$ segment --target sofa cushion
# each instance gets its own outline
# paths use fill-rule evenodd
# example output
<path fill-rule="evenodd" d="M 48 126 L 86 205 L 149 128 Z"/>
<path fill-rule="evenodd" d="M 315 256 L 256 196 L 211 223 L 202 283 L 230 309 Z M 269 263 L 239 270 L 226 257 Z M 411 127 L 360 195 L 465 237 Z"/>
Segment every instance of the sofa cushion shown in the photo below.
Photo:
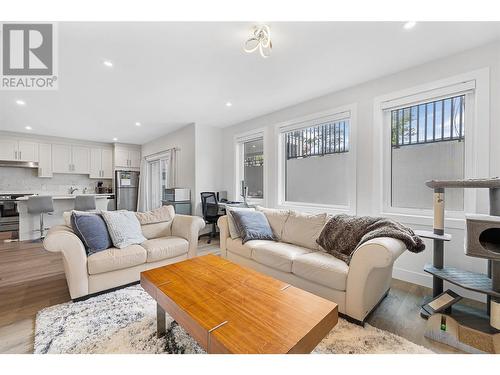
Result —
<path fill-rule="evenodd" d="M 234 239 L 228 238 L 227 237 L 226 244 L 227 251 L 229 251 L 240 256 L 250 259 L 252 250 L 250 246 L 249 246 L 253 241 L 248 242 L 244 245 L 243 246 L 241 238 Z"/>
<path fill-rule="evenodd" d="M 291 211 L 289 216 L 284 225 L 282 237 L 282 241 L 315 250 L 319 250 L 319 246 L 316 242 L 326 222 L 327 213 L 319 214 L 308 214 Z"/>
<path fill-rule="evenodd" d="M 106 223 L 113 245 L 118 248 L 123 248 L 133 244 L 139 244 L 147 240 L 142 234 L 141 226 L 134 212 L 125 210 L 121 210 L 119 211 L 102 211 L 102 215 Z"/>
<path fill-rule="evenodd" d="M 231 215 L 232 215 L 236 225 L 239 229 L 243 244 L 252 240 L 276 240 L 272 230 L 266 217 L 262 212 L 256 211 L 233 211 Z"/>
<path fill-rule="evenodd" d="M 311 250 L 306 248 L 287 243 L 268 241 L 261 241 L 265 243 L 256 244 L 252 244 L 253 241 L 249 242 L 252 251 L 251 258 L 257 262 L 281 271 L 291 273 L 292 271 L 292 262 L 297 256 L 309 253 Z"/>
<path fill-rule="evenodd" d="M 142 243 L 141 245 L 147 252 L 147 263 L 155 262 L 160 260 L 172 258 L 183 255 L 183 254 L 187 254 L 189 246 L 188 241 L 183 238 L 173 236 L 160 238 L 150 239 Z"/>
<path fill-rule="evenodd" d="M 226 206 L 226 211 L 227 215 L 229 232 L 230 236 L 233 240 L 241 237 L 240 232 L 240 231 L 236 224 L 232 214 L 233 211 L 255 211 L 255 209 L 254 208 L 242 207 L 236 207 Z"/>
<path fill-rule="evenodd" d="M 89 256 L 87 259 L 88 270 L 89 274 L 97 274 L 122 269 L 127 268 L 145 263 L 147 258 L 147 252 L 141 245 L 131 245 L 121 249 L 111 248 L 95 253 Z"/>
<path fill-rule="evenodd" d="M 263 212 L 267 218 L 273 232 L 278 241 L 282 239 L 283 229 L 286 222 L 290 214 L 290 210 L 278 209 L 273 209 L 257 206 L 256 210 Z"/>
<path fill-rule="evenodd" d="M 346 281 L 349 268 L 346 263 L 329 254 L 319 251 L 297 256 L 293 262 L 292 269 L 292 273 L 304 279 L 318 283 L 327 287 L 342 291 L 346 291 Z"/>
<path fill-rule="evenodd" d="M 83 243 L 87 252 L 87 255 L 110 248 L 112 244 L 106 224 L 100 214 L 93 213 L 78 213 L 78 211 L 73 211 L 71 218 L 72 229 Z"/>
<path fill-rule="evenodd" d="M 136 212 L 135 214 L 141 225 L 144 225 L 158 223 L 171 221 L 175 215 L 175 210 L 173 206 L 162 206 L 158 208 L 150 211 L 144 212 Z"/>
<path fill-rule="evenodd" d="M 162 237 L 166 237 L 171 236 L 171 229 L 173 221 L 168 221 L 164 222 L 155 223 L 151 224 L 141 225 L 142 234 L 147 240 Z"/>
<path fill-rule="evenodd" d="M 252 250 L 257 247 L 269 245 L 267 244 L 271 243 L 275 243 L 274 241 L 262 240 L 253 240 L 246 242 L 243 246 L 241 238 L 233 240 L 230 238 L 228 238 L 226 244 L 227 250 L 233 253 L 244 257 L 250 259 L 252 258 Z"/>

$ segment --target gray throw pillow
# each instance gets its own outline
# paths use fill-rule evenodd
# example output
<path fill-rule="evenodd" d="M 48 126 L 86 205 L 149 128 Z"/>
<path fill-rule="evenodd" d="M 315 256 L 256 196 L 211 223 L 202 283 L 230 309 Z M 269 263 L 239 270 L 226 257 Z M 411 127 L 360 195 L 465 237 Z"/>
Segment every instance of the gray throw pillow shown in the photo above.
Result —
<path fill-rule="evenodd" d="M 102 215 L 105 221 L 112 241 L 115 247 L 119 248 L 123 248 L 133 244 L 139 244 L 146 241 L 146 238 L 143 236 L 140 224 L 134 212 L 125 210 L 118 211 L 102 211 Z"/>
<path fill-rule="evenodd" d="M 233 211 L 232 214 L 234 221 L 240 232 L 243 244 L 251 240 L 268 240 L 277 241 L 266 217 L 262 212 L 256 211 Z"/>
<path fill-rule="evenodd" d="M 254 208 L 242 207 L 234 207 L 226 206 L 226 211 L 227 215 L 229 232 L 231 239 L 235 239 L 240 238 L 240 234 L 239 229 L 236 225 L 236 224 L 232 215 L 232 212 L 237 211 L 255 211 L 255 209 Z"/>
<path fill-rule="evenodd" d="M 88 256 L 89 255 L 110 248 L 112 244 L 106 224 L 100 214 L 84 212 L 83 213 L 73 212 L 71 216 L 71 225 L 73 230 L 83 243 L 85 247 Z"/>

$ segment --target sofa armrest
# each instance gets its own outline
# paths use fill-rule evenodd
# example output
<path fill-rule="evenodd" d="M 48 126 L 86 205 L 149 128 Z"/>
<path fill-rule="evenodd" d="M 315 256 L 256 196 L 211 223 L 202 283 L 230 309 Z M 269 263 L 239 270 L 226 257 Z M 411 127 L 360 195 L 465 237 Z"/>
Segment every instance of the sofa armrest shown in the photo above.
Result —
<path fill-rule="evenodd" d="M 187 215 L 176 214 L 173 220 L 172 225 L 172 235 L 175 236 L 181 237 L 187 240 L 189 243 L 188 257 L 191 258 L 196 256 L 197 254 L 198 241 L 199 231 L 205 227 L 205 223 L 203 219 L 197 216 L 193 216 Z"/>
<path fill-rule="evenodd" d="M 222 256 L 225 258 L 227 257 L 227 240 L 230 236 L 229 232 L 228 219 L 227 215 L 224 215 L 219 218 L 217 222 L 217 226 L 218 226 L 220 233 L 220 247 Z"/>
<path fill-rule="evenodd" d="M 79 238 L 73 233 L 69 227 L 62 225 L 51 227 L 43 242 L 44 248 L 51 252 L 61 252 L 63 256 L 63 261 L 66 277 L 71 298 L 74 299 L 88 294 L 88 281 L 87 258 L 85 247 Z"/>
<path fill-rule="evenodd" d="M 368 241 L 355 250 L 349 266 L 346 288 L 346 314 L 360 321 L 364 320 L 366 316 L 380 300 L 389 289 L 392 278 L 392 271 L 394 262 L 406 249 L 405 245 L 399 240 L 392 238 L 382 237 Z"/>

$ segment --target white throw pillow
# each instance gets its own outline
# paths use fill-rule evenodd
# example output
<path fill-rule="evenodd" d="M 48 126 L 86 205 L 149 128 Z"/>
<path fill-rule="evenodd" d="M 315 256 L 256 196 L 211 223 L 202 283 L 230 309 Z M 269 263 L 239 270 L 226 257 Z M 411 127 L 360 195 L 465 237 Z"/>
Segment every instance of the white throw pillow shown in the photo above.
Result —
<path fill-rule="evenodd" d="M 256 209 L 264 213 L 272 229 L 274 234 L 278 241 L 282 240 L 283 229 L 288 218 L 290 214 L 290 210 L 286 209 L 274 209 L 257 206 Z"/>
<path fill-rule="evenodd" d="M 318 214 L 308 214 L 295 211 L 291 211 L 289 216 L 284 226 L 282 234 L 282 240 L 285 242 L 300 246 L 314 250 L 319 250 L 319 246 L 316 242 L 326 222 L 327 215 L 326 213 Z"/>
<path fill-rule="evenodd" d="M 234 207 L 226 206 L 226 215 L 227 213 L 229 232 L 230 236 L 233 240 L 241 237 L 240 234 L 239 230 L 231 214 L 231 211 L 255 211 L 255 209 L 253 208 L 241 207 Z"/>
<path fill-rule="evenodd" d="M 133 244 L 140 244 L 146 240 L 142 233 L 140 224 L 134 212 L 125 210 L 118 211 L 102 211 L 102 215 L 106 223 L 113 245 L 117 248 L 123 248 Z"/>

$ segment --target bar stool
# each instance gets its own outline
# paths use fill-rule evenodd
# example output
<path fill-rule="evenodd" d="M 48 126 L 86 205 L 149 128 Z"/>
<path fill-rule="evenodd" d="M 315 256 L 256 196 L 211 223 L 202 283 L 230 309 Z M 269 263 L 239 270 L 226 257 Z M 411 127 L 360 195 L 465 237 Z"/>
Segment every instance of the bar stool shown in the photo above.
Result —
<path fill-rule="evenodd" d="M 34 231 L 40 231 L 40 240 L 43 240 L 45 236 L 45 230 L 49 228 L 44 228 L 44 214 L 48 214 L 54 212 L 53 202 L 53 198 L 50 196 L 29 196 L 27 203 L 27 210 L 29 214 L 38 214 L 40 217 L 40 229 Z"/>
<path fill-rule="evenodd" d="M 86 211 L 95 210 L 96 208 L 96 199 L 95 195 L 77 195 L 75 198 L 75 208 L 73 209 L 80 211 Z"/>

